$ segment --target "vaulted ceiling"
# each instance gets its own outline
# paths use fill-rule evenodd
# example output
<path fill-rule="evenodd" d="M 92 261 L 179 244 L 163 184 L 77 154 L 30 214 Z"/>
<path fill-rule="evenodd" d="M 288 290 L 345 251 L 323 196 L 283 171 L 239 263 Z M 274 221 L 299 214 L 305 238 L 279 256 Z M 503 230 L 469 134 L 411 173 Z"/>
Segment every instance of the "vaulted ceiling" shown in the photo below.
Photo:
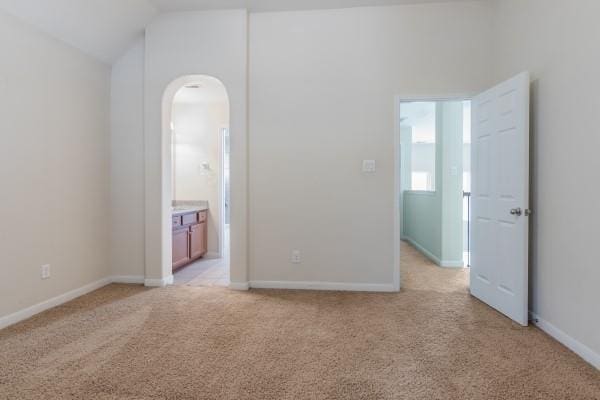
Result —
<path fill-rule="evenodd" d="M 14 15 L 35 26 L 40 30 L 85 52 L 106 63 L 110 64 L 122 53 L 143 30 L 147 24 L 158 12 L 154 6 L 145 0 L 0 0 L 0 9 Z"/>
<path fill-rule="evenodd" d="M 441 2 L 462 0 L 0 0 L 0 9 L 21 19 L 35 26 L 42 31 L 79 49 L 108 64 L 112 64 L 144 30 L 145 26 L 155 17 L 161 13 L 169 12 L 199 10 L 234 9 L 245 8 L 253 12 L 334 8 Z"/>

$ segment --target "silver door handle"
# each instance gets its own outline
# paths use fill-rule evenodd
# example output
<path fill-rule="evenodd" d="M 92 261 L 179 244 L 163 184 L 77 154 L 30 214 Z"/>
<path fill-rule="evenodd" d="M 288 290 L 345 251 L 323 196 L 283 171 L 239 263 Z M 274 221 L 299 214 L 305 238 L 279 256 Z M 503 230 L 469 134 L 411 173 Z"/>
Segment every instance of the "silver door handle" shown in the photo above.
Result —
<path fill-rule="evenodd" d="M 512 215 L 521 216 L 522 214 L 522 209 L 520 208 L 514 208 L 510 210 L 510 214 Z"/>

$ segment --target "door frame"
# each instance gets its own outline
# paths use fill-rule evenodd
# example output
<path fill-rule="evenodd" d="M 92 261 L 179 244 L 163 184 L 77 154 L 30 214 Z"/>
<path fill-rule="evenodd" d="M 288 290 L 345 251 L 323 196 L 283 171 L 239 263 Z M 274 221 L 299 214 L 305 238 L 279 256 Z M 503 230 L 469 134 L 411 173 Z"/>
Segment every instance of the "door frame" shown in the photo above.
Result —
<path fill-rule="evenodd" d="M 231 211 L 230 254 L 229 268 L 231 277 L 229 288 L 236 290 L 248 290 L 247 241 L 247 167 L 247 133 L 245 103 L 239 91 L 231 90 L 223 79 L 211 74 L 187 74 L 169 80 L 159 89 L 154 88 L 151 94 L 145 97 L 145 138 L 147 146 L 145 150 L 145 273 L 144 285 L 162 287 L 174 283 L 172 274 L 171 205 L 172 194 L 171 181 L 171 141 L 170 126 L 172 101 L 177 91 L 186 84 L 195 82 L 202 78 L 208 78 L 220 80 L 227 92 L 229 101 L 229 110 L 230 136 L 235 142 L 230 151 L 231 193 L 234 206 Z"/>
<path fill-rule="evenodd" d="M 221 258 L 225 257 L 224 248 L 225 250 L 225 217 L 226 213 L 225 208 L 226 193 L 225 176 L 225 131 L 229 131 L 229 126 L 223 125 L 219 127 L 219 144 L 218 148 L 219 154 L 219 170 L 218 179 L 219 201 L 219 216 L 220 220 L 219 227 L 219 240 L 218 257 Z"/>
<path fill-rule="evenodd" d="M 394 226 L 393 241 L 394 239 L 393 275 L 394 289 L 399 291 L 401 287 L 401 251 L 400 249 L 402 236 L 401 231 L 403 228 L 403 208 L 401 192 L 401 178 L 402 174 L 401 167 L 401 134 L 400 109 L 401 103 L 412 102 L 471 101 L 476 96 L 477 92 L 468 92 L 464 93 L 452 93 L 441 95 L 394 95 L 394 188 L 393 192 L 394 210 L 393 214 Z"/>

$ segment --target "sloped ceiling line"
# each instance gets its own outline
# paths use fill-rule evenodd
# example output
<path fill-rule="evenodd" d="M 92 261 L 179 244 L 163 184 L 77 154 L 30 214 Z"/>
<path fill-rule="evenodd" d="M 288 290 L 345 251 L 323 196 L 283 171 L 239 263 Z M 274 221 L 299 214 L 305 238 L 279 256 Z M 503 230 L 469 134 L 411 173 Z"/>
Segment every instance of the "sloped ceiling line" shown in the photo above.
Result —
<path fill-rule="evenodd" d="M 0 0 L 0 10 L 12 15 L 36 27 L 41 31 L 66 43 L 110 65 L 142 34 L 146 26 L 159 14 L 169 12 L 200 10 L 231 9 L 247 9 L 252 12 L 282 11 L 357 7 L 459 1 L 466 0 Z"/>

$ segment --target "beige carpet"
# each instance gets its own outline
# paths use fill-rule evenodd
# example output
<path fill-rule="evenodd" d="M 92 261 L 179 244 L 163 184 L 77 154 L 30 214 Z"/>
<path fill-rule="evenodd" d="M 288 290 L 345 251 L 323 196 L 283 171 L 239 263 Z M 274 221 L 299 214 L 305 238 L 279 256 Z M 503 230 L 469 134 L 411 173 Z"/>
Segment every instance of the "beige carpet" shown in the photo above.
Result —
<path fill-rule="evenodd" d="M 403 244 L 404 290 L 399 294 L 382 294 L 255 290 L 244 293 L 216 287 L 174 287 L 148 290 L 138 286 L 112 285 L 0 332 L 0 398 L 5 399 L 542 399 L 600 399 L 600 373 L 536 328 L 521 328 L 468 295 L 466 271 L 436 269 L 412 249 Z"/>

